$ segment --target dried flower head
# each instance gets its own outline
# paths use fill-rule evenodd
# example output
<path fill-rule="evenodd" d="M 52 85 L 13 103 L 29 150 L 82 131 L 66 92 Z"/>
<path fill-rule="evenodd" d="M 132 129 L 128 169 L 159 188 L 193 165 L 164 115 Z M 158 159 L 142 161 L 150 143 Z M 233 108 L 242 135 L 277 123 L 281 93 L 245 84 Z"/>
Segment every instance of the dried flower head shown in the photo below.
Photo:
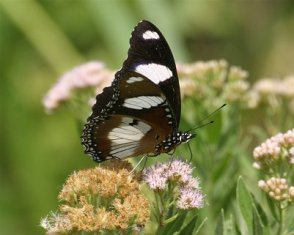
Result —
<path fill-rule="evenodd" d="M 113 160 L 103 167 L 98 167 L 86 170 L 82 170 L 73 174 L 68 178 L 59 195 L 61 202 L 59 213 L 54 216 L 50 215 L 42 222 L 42 226 L 48 231 L 67 232 L 75 231 L 94 232 L 108 230 L 124 230 L 134 226 L 144 226 L 149 218 L 149 203 L 141 193 L 139 189 L 140 186 L 136 176 L 130 173 L 131 166 L 124 162 L 117 160 Z"/>
<path fill-rule="evenodd" d="M 62 214 L 56 213 L 51 212 L 49 215 L 41 220 L 40 225 L 42 227 L 47 231 L 47 234 L 63 234 L 67 232 L 67 231 L 71 231 L 73 228 L 71 224 L 69 219 L 63 216 Z"/>
<path fill-rule="evenodd" d="M 50 113 L 58 107 L 60 103 L 69 100 L 73 95 L 73 91 L 83 89 L 90 87 L 97 87 L 101 93 L 103 87 L 109 85 L 113 79 L 113 75 L 114 73 L 109 70 L 105 68 L 104 64 L 98 61 L 92 61 L 94 62 L 89 62 L 85 64 L 80 65 L 67 72 L 59 78 L 58 82 L 49 90 L 43 100 L 43 104 L 46 111 Z"/>

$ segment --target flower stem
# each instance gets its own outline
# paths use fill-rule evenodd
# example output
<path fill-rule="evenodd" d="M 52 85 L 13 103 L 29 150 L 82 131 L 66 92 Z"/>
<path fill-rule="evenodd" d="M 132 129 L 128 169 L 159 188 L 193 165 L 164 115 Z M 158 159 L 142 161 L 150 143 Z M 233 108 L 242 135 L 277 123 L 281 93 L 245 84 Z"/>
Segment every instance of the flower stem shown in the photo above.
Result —
<path fill-rule="evenodd" d="M 277 235 L 281 235 L 283 234 L 284 226 L 285 209 L 286 208 L 283 208 L 281 201 L 278 206 L 279 212 L 279 225 L 277 233 Z"/>

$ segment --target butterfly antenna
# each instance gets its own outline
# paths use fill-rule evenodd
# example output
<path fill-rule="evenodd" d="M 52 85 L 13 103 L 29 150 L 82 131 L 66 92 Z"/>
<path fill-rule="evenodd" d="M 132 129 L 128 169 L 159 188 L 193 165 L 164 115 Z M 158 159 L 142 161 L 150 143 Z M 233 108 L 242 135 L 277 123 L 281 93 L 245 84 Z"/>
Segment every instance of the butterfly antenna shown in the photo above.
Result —
<path fill-rule="evenodd" d="M 207 125 L 209 125 L 215 122 L 213 121 L 212 121 L 204 123 L 203 122 L 212 116 L 216 114 L 214 113 L 216 113 L 221 109 L 227 105 L 225 104 L 224 104 L 218 108 L 199 121 L 199 123 L 200 125 L 193 128 L 187 131 L 189 132 L 193 130 L 195 130 L 203 127 Z"/>
<path fill-rule="evenodd" d="M 187 132 L 189 132 L 193 130 L 199 129 L 203 127 L 214 123 L 214 121 L 210 121 L 210 122 L 205 123 L 201 125 L 195 127 L 188 130 Z"/>

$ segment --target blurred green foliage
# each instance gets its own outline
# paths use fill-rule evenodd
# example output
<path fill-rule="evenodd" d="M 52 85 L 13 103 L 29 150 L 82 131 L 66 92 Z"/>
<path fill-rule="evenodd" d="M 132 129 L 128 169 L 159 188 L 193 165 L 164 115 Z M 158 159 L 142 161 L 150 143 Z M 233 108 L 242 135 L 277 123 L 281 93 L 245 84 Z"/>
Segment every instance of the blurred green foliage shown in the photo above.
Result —
<path fill-rule="evenodd" d="M 75 170 L 93 166 L 93 162 L 83 154 L 76 121 L 66 108 L 53 115 L 46 115 L 41 104 L 43 96 L 61 74 L 72 67 L 89 60 L 103 60 L 110 67 L 119 69 L 126 56 L 130 32 L 140 19 L 148 19 L 159 27 L 169 42 L 177 62 L 189 62 L 197 60 L 218 59 L 222 58 L 249 71 L 252 81 L 265 76 L 278 77 L 293 73 L 294 49 L 294 5 L 292 1 L 271 2 L 265 1 L 140 1 L 97 0 L 75 1 L 42 0 L 38 1 L 0 0 L 0 7 L 0 132 L 0 184 L 1 189 L 0 200 L 0 234 L 39 234 L 43 232 L 38 225 L 41 217 L 57 206 L 56 197 L 66 177 Z M 253 179 L 247 171 L 251 157 L 242 155 L 241 145 L 238 151 L 238 138 L 229 144 L 235 147 L 221 167 L 213 157 L 222 149 L 206 146 L 206 138 L 224 138 L 221 133 L 209 133 L 198 137 L 193 144 L 196 149 L 207 152 L 207 159 L 194 159 L 204 179 L 206 193 L 211 202 L 218 201 L 216 209 L 212 204 L 207 211 L 208 215 L 216 218 L 223 208 L 230 207 L 232 202 L 228 199 L 234 195 L 237 177 L 244 172 L 249 181 Z M 233 128 L 225 133 L 234 132 L 236 126 L 245 131 L 249 123 L 257 125 L 261 123 L 247 115 L 243 123 L 233 120 L 227 128 Z M 209 179 L 219 179 L 221 172 L 227 172 L 229 177 L 222 177 L 227 181 L 217 185 L 211 184 Z M 186 121 L 183 126 L 189 128 Z"/>

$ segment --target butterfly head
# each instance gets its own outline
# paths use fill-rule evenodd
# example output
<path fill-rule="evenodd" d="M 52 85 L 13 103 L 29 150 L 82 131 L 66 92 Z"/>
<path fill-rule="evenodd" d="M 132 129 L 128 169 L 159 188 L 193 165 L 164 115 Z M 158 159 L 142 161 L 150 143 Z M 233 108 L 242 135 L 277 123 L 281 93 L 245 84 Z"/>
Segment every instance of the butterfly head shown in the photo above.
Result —
<path fill-rule="evenodd" d="M 187 132 L 178 132 L 177 135 L 178 144 L 185 143 L 189 142 L 188 141 L 196 136 L 196 134 Z"/>
<path fill-rule="evenodd" d="M 156 150 L 155 155 L 157 155 L 161 153 L 168 153 L 172 151 L 179 145 L 183 143 L 187 143 L 188 141 L 196 136 L 195 134 L 192 134 L 188 132 L 177 132 L 176 134 L 172 135 L 171 135 L 160 143 L 161 144 L 156 145 Z"/>

